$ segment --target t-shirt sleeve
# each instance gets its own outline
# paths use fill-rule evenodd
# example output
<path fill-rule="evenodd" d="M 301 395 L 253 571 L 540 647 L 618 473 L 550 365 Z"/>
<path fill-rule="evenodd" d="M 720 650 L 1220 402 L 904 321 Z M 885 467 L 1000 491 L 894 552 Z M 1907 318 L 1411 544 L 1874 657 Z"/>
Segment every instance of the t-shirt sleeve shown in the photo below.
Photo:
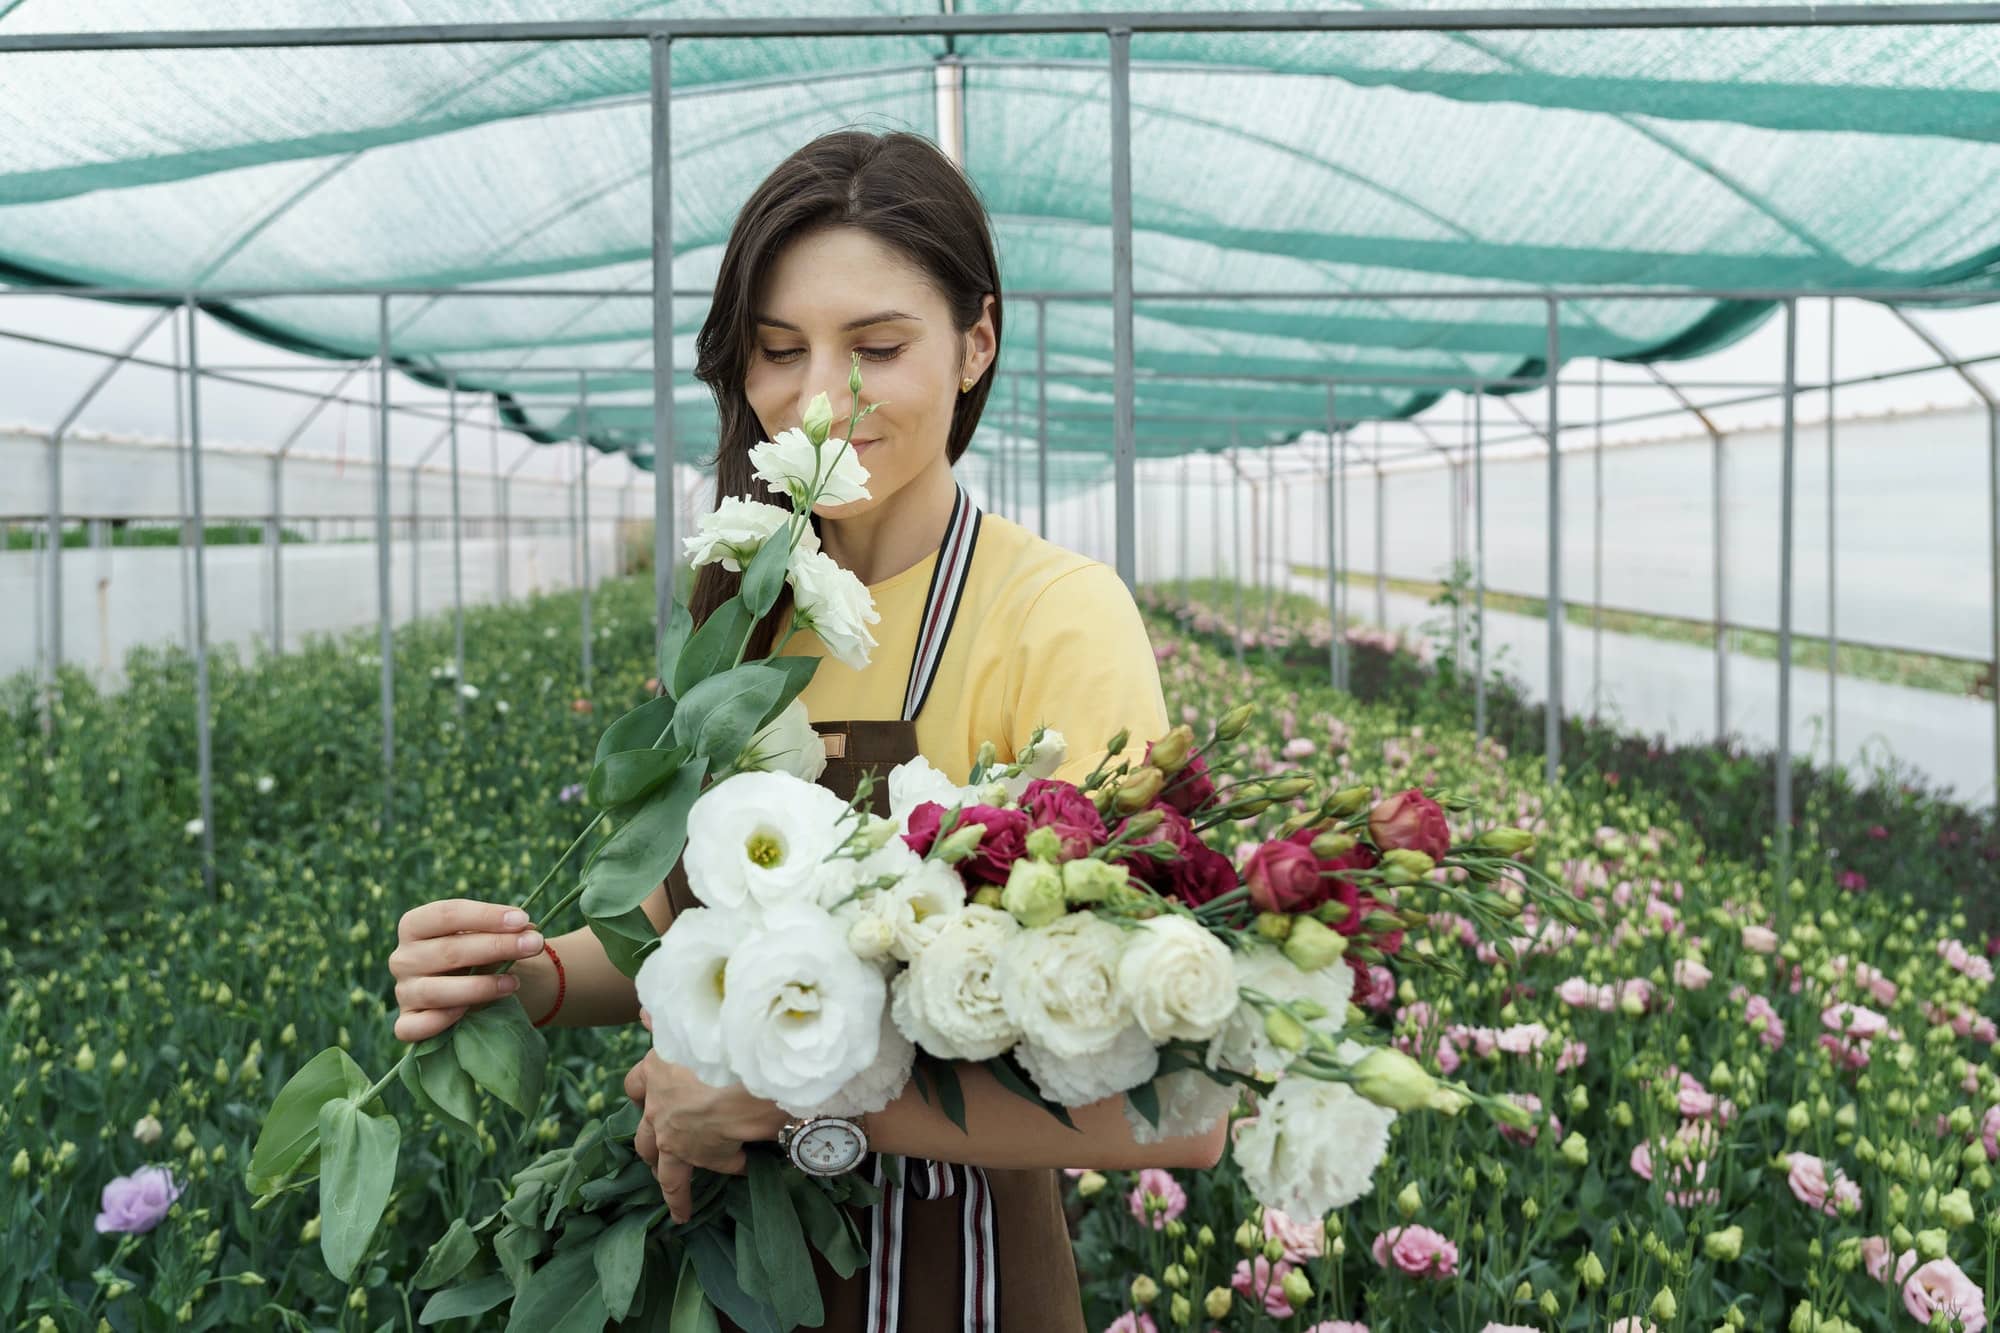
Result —
<path fill-rule="evenodd" d="M 1007 730 L 1016 754 L 1027 745 L 1039 724 L 1060 732 L 1067 743 L 1069 758 L 1053 777 L 1079 784 L 1102 760 L 1107 742 L 1122 728 L 1129 732 L 1127 755 L 1134 757 L 1168 729 L 1167 712 L 1153 647 L 1133 597 L 1113 569 L 1095 562 L 1063 573 L 1048 584 L 1031 605 L 1021 625 Z"/>

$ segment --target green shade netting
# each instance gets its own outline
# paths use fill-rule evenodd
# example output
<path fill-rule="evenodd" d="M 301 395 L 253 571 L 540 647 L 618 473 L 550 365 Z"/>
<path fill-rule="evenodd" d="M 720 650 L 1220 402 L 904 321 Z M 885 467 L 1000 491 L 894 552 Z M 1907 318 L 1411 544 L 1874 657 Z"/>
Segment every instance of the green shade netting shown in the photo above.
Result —
<path fill-rule="evenodd" d="M 1145 300 L 1134 317 L 1140 456 L 1284 441 L 1324 423 L 1331 376 L 1341 421 L 1413 415 L 1456 382 L 1534 375 L 1544 367 L 1546 285 L 1687 288 L 1930 286 L 1983 298 L 1992 284 L 2000 190 L 2000 34 L 1988 26 L 1444 33 L 1137 35 L 1132 42 L 1134 282 L 1144 292 L 1288 291 L 1292 301 Z M 588 436 L 651 462 L 650 154 L 646 42 L 0 54 L 0 277 L 37 282 L 207 289 L 383 284 L 604 289 L 607 295 L 399 298 L 392 307 L 392 349 L 412 374 L 506 394 L 509 420 L 542 439 L 578 433 L 576 366 L 591 366 Z M 1108 47 L 1099 36 L 690 40 L 674 44 L 674 282 L 704 291 L 740 202 L 775 163 L 815 133 L 851 123 L 937 134 L 939 58 L 962 64 L 965 165 L 992 211 L 1009 289 L 1100 294 L 1046 304 L 1048 441 L 1062 479 L 1100 476 L 1113 438 Z M 626 4 L 579 0 L 365 0 L 0 0 L 0 33 L 621 18 L 936 13 L 917 2 Z M 1561 355 L 1643 360 L 1695 356 L 1741 336 L 1771 311 L 1765 302 L 1689 299 L 1568 301 L 1561 309 Z M 274 297 L 219 304 L 214 313 L 295 350 L 365 357 L 378 343 L 373 298 Z M 1008 306 L 1001 368 L 974 451 L 987 462 L 1031 448 L 1036 435 L 1036 307 Z M 699 463 L 713 451 L 714 417 L 705 389 L 686 378 L 704 301 L 676 304 L 678 458 Z M 963 0 L 958 12 L 1075 11 L 1074 5 Z M 1422 296 L 1468 287 L 1498 293 L 1475 302 Z"/>

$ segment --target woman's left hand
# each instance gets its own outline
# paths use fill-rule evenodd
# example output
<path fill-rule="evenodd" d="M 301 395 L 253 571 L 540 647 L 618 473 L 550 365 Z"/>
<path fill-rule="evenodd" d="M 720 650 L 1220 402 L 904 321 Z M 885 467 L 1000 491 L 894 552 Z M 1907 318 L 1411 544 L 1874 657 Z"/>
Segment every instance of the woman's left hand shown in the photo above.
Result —
<path fill-rule="evenodd" d="M 698 1167 L 728 1174 L 742 1174 L 746 1169 L 745 1144 L 775 1140 L 789 1116 L 774 1103 L 752 1096 L 739 1085 L 716 1089 L 702 1082 L 687 1068 L 669 1063 L 650 1050 L 625 1077 L 626 1095 L 643 1106 L 642 1120 L 635 1134 L 635 1152 L 652 1166 L 675 1223 L 686 1223 L 691 1213 L 692 1173 Z M 641 1021 L 651 1032 L 651 1016 L 641 1008 Z"/>

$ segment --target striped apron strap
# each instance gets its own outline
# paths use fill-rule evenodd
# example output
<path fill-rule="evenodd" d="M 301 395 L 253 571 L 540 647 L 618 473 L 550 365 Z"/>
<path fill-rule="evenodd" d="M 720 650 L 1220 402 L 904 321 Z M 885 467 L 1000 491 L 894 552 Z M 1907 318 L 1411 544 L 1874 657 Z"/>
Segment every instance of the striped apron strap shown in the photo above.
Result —
<path fill-rule="evenodd" d="M 870 1282 L 866 1327 L 869 1333 L 899 1333 L 906 1196 L 930 1201 L 954 1196 L 960 1200 L 963 1310 L 962 1333 L 997 1333 L 996 1221 L 990 1183 L 983 1168 L 901 1158 L 901 1185 L 890 1178 L 878 1156 L 872 1178 L 882 1194 L 870 1231 Z M 903 719 L 913 722 L 926 702 L 962 598 L 971 565 L 982 515 L 960 485 L 932 578 L 918 632 L 904 704 Z"/>

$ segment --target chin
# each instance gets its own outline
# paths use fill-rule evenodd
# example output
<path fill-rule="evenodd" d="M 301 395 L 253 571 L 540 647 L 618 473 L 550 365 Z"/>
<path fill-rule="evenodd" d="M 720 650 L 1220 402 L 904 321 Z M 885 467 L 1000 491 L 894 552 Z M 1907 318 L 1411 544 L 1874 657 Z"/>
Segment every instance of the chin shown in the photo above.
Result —
<path fill-rule="evenodd" d="M 837 520 L 857 517 L 870 512 L 881 504 L 886 497 L 885 492 L 874 492 L 868 498 L 839 504 L 819 504 L 814 506 L 814 514 L 821 518 Z"/>

